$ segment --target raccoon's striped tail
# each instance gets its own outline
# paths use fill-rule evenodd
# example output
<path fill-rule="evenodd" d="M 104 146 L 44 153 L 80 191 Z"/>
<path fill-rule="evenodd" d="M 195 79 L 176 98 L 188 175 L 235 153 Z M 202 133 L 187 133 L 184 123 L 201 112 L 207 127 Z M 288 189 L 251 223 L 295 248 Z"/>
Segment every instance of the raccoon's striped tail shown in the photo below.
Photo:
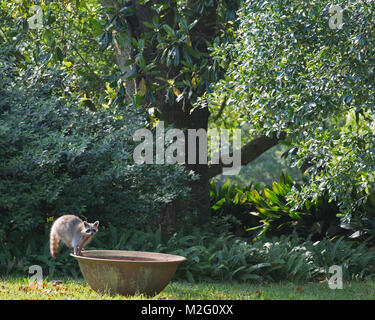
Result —
<path fill-rule="evenodd" d="M 57 258 L 59 254 L 59 244 L 60 240 L 52 228 L 50 235 L 50 253 L 52 257 Z"/>

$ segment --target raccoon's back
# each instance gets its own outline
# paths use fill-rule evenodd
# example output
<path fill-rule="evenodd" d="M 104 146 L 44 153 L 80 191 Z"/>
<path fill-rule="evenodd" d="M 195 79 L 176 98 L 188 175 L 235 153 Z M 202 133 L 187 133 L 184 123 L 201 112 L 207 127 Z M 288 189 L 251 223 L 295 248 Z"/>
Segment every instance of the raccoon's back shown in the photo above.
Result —
<path fill-rule="evenodd" d="M 73 239 L 77 233 L 80 233 L 82 226 L 83 222 L 79 217 L 72 215 L 65 215 L 58 218 L 53 224 L 51 228 L 50 237 L 50 252 L 52 257 L 58 257 L 59 242 L 61 241 L 65 243 L 71 249 L 71 244 Z"/>

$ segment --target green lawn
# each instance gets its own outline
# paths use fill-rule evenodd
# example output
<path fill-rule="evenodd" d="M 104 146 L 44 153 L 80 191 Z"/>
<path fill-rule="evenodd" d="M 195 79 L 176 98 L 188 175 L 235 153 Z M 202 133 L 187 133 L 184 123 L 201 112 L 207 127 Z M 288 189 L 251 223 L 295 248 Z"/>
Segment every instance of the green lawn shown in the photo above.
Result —
<path fill-rule="evenodd" d="M 364 281 L 345 283 L 342 290 L 331 290 L 328 286 L 327 282 L 298 284 L 290 283 L 278 283 L 260 284 L 250 283 L 246 284 L 232 283 L 211 283 L 207 282 L 196 284 L 192 284 L 185 282 L 172 282 L 158 295 L 152 298 L 158 300 L 177 300 L 182 299 L 186 300 L 193 299 L 203 300 L 208 299 L 264 300 L 269 299 L 287 299 L 291 300 L 302 299 L 324 300 L 329 299 L 375 299 L 375 281 Z M 95 292 L 88 286 L 84 280 L 74 280 L 68 279 L 61 281 L 53 281 L 45 282 L 40 285 L 29 285 L 27 278 L 16 278 L 12 279 L 0 279 L 0 300 L 29 299 L 83 299 L 87 300 L 104 299 L 149 299 L 151 298 L 140 295 L 130 297 L 102 295 Z"/>

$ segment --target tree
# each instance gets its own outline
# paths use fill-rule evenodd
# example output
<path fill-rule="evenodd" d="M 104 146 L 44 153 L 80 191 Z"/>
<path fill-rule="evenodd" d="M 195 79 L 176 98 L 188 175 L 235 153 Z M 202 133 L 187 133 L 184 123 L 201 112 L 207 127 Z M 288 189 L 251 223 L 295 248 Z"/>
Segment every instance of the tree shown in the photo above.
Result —
<path fill-rule="evenodd" d="M 224 37 L 230 39 L 231 35 L 235 11 L 239 5 L 239 1 L 198 0 L 184 1 L 138 1 L 132 0 L 121 6 L 110 1 L 106 3 L 116 6 L 117 12 L 129 12 L 125 17 L 119 17 L 127 24 L 127 32 L 133 43 L 133 47 L 130 53 L 128 47 L 124 46 L 124 50 L 117 50 L 118 61 L 129 63 L 123 56 L 129 56 L 130 62 L 135 61 L 130 72 L 130 78 L 137 74 L 135 83 L 133 87 L 138 96 L 143 97 L 143 103 L 158 110 L 158 118 L 177 128 L 184 129 L 203 129 L 207 131 L 211 119 L 218 119 L 226 106 L 222 104 L 216 115 L 212 115 L 207 100 L 204 96 L 212 89 L 212 85 L 223 76 L 224 71 L 210 55 L 210 49 L 215 41 L 219 41 L 219 37 L 225 29 Z M 186 170 L 192 170 L 200 176 L 199 180 L 192 182 L 191 186 L 200 222 L 205 224 L 209 219 L 209 179 L 221 173 L 224 163 L 214 165 L 198 164 L 188 164 L 188 153 L 186 148 Z M 247 143 L 242 149 L 242 165 L 249 163 L 278 142 L 280 138 L 273 137 L 259 136 Z M 197 141 L 196 146 L 198 155 L 201 142 Z M 185 131 L 185 141 L 188 141 L 187 131 Z M 126 71 L 125 66 L 120 66 L 121 70 Z"/>
<path fill-rule="evenodd" d="M 73 3 L 62 1 L 63 7 L 56 2 L 40 3 L 44 13 L 42 28 L 35 30 L 30 30 L 26 21 L 30 14 L 29 9 L 30 3 L 13 3 L 2 2 L 3 16 L 15 28 L 3 31 L 4 41 L 9 41 L 6 34 L 18 32 L 18 42 L 14 45 L 19 58 L 39 64 L 50 63 L 59 64 L 68 69 L 77 80 L 78 94 L 88 106 L 114 102 L 118 99 L 131 101 L 135 108 L 157 109 L 156 117 L 177 128 L 186 129 L 202 129 L 207 130 L 211 115 L 206 98 L 197 100 L 212 90 L 212 84 L 225 73 L 210 55 L 209 49 L 222 33 L 228 39 L 232 37 L 235 14 L 240 2 L 232 1 L 193 0 L 189 1 L 116 1 L 108 0 L 101 2 L 86 0 Z M 209 221 L 209 179 L 221 172 L 222 164 L 209 167 L 205 164 L 187 165 L 187 170 L 192 170 L 199 175 L 200 179 L 191 183 L 200 222 Z M 278 142 L 275 138 L 259 137 L 243 149 L 243 164 L 247 163 Z M 95 36 L 98 36 L 100 46 L 94 48 Z M 111 96 L 112 92 L 106 84 L 116 90 L 116 96 Z M 223 110 L 219 111 L 213 118 L 219 118 Z M 111 66 L 111 61 L 115 60 L 118 66 Z M 199 140 L 195 148 L 200 149 Z"/>
<path fill-rule="evenodd" d="M 335 140 L 337 147 L 347 145 L 344 155 L 352 145 L 348 133 L 345 142 L 339 129 L 347 116 L 353 109 L 359 126 L 354 131 L 364 142 L 353 158 L 358 159 L 370 144 L 369 109 L 372 102 L 373 77 L 365 72 L 372 69 L 372 25 L 373 5 L 349 0 L 345 3 L 342 29 L 331 29 L 329 5 L 325 2 L 289 1 L 176 0 L 85 1 L 40 4 L 45 13 L 41 30 L 29 30 L 27 24 L 30 2 L 15 3 L 1 2 L 4 17 L 11 25 L 2 32 L 4 41 L 10 41 L 8 35 L 18 35 L 15 55 L 30 62 L 59 64 L 71 70 L 72 77 L 76 77 L 79 89 L 75 93 L 92 102 L 95 107 L 107 107 L 119 100 L 126 101 L 136 109 L 156 110 L 150 117 L 150 121 L 163 120 L 178 129 L 205 129 L 216 126 L 234 128 L 248 126 L 242 149 L 241 165 L 245 165 L 282 140 L 294 145 L 289 154 L 297 157 L 296 165 L 310 162 L 311 188 L 299 194 L 300 201 L 306 195 L 314 195 L 321 184 L 327 182 L 329 161 L 346 162 L 331 154 L 340 151 L 327 148 Z M 206 164 L 186 165 L 186 169 L 194 171 L 201 177 L 191 185 L 201 223 L 209 221 L 209 179 L 221 172 L 224 164 L 216 165 Z M 338 190 L 346 189 L 345 200 L 353 191 L 344 180 L 344 176 L 332 175 L 332 197 L 338 196 Z M 358 182 L 358 172 L 368 173 L 367 169 L 359 172 L 349 171 Z M 331 175 L 340 167 L 331 166 Z M 348 124 L 345 128 L 352 134 L 353 128 Z M 239 20 L 235 14 L 240 7 Z M 96 36 L 100 44 L 95 47 Z"/>
<path fill-rule="evenodd" d="M 374 180 L 374 150 L 375 145 L 374 126 L 374 91 L 375 79 L 373 71 L 375 67 L 374 52 L 375 35 L 374 31 L 375 4 L 371 2 L 345 1 L 338 7 L 324 1 L 289 1 L 272 2 L 258 1 L 245 1 L 239 12 L 240 24 L 236 33 L 236 40 L 217 49 L 217 53 L 227 65 L 227 77 L 216 85 L 214 99 L 218 105 L 223 99 L 232 99 L 238 103 L 230 109 L 231 117 L 246 118 L 251 122 L 251 130 L 259 134 L 269 135 L 276 131 L 285 134 L 291 145 L 288 154 L 292 157 L 294 166 L 309 168 L 309 183 L 301 190 L 293 190 L 290 200 L 297 206 L 309 198 L 315 199 L 323 193 L 328 193 L 331 200 L 338 200 L 343 213 L 352 213 L 365 202 Z"/>

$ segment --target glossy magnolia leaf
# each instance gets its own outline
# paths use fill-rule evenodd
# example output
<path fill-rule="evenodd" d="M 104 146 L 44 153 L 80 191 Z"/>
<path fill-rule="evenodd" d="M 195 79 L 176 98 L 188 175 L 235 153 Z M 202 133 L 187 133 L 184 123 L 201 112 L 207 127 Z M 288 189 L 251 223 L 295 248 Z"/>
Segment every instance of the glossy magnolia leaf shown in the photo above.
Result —
<path fill-rule="evenodd" d="M 99 49 L 100 51 L 104 51 L 112 42 L 112 33 L 108 32 L 103 32 L 99 39 L 100 45 Z"/>
<path fill-rule="evenodd" d="M 138 93 L 142 98 L 145 95 L 146 91 L 146 82 L 144 78 L 142 78 L 139 84 L 139 89 Z"/>
<path fill-rule="evenodd" d="M 55 49 L 55 53 L 57 57 L 57 58 L 61 63 L 64 59 L 64 56 L 62 50 L 61 51 L 60 47 L 56 47 Z"/>
<path fill-rule="evenodd" d="M 167 33 L 170 37 L 174 37 L 175 36 L 175 32 L 168 24 L 164 24 L 163 27 L 163 28 Z"/>
<path fill-rule="evenodd" d="M 175 67 L 179 65 L 180 61 L 180 51 L 178 47 L 175 47 L 174 50 L 174 65 Z"/>

